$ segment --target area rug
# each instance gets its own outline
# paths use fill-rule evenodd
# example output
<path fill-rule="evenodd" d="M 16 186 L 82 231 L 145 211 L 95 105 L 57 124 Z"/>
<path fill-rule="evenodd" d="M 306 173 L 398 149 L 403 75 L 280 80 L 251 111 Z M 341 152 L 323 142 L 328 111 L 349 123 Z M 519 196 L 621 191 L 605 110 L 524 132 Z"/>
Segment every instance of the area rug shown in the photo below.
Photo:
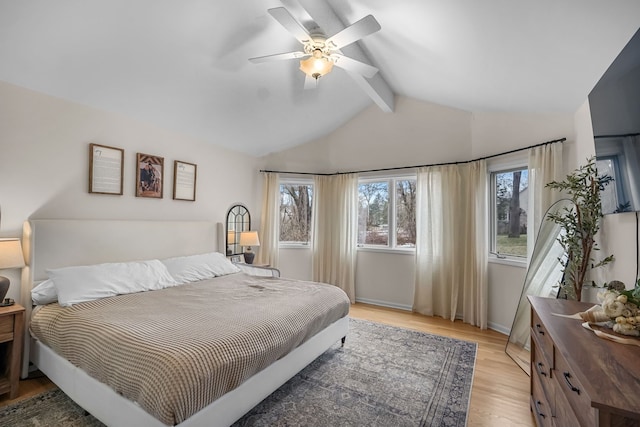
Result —
<path fill-rule="evenodd" d="M 344 348 L 338 343 L 235 423 L 233 427 L 268 426 L 434 426 L 465 427 L 475 364 L 476 344 L 469 342 L 384 325 L 351 318 L 349 334 Z M 76 405 L 59 390 L 55 389 L 0 410 L 1 425 L 22 426 L 60 426 L 71 427 L 102 426 L 99 422 Z"/>

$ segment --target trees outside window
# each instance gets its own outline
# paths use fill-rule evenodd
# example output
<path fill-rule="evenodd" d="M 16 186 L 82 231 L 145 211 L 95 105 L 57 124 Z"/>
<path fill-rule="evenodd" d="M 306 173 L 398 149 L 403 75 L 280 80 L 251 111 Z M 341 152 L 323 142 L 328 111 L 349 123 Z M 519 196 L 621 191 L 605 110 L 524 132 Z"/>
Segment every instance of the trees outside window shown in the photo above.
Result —
<path fill-rule="evenodd" d="M 280 243 L 291 244 L 301 244 L 308 245 L 311 240 L 312 216 L 313 185 L 305 183 L 282 183 L 280 186 L 280 234 L 279 239 Z"/>
<path fill-rule="evenodd" d="M 509 170 L 492 172 L 491 177 L 492 186 L 491 190 L 494 202 L 492 220 L 492 235 L 491 250 L 497 254 L 519 257 L 527 257 L 527 219 L 528 197 L 528 168 L 522 168 Z"/>
<path fill-rule="evenodd" d="M 358 245 L 363 246 L 393 248 L 415 248 L 416 228 L 415 222 L 416 196 L 416 180 L 412 178 L 386 178 L 388 179 L 362 180 L 359 185 Z"/>

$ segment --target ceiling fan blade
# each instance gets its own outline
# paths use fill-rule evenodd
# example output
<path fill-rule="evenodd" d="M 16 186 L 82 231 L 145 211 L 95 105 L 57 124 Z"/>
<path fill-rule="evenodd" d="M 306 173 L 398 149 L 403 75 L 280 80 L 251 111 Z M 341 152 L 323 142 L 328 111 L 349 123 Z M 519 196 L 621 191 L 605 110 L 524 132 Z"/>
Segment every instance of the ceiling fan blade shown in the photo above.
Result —
<path fill-rule="evenodd" d="M 318 80 L 310 76 L 306 75 L 305 74 L 304 89 L 305 90 L 311 90 L 316 89 L 318 84 Z"/>
<path fill-rule="evenodd" d="M 333 53 L 331 57 L 334 61 L 335 66 L 337 66 L 351 72 L 352 72 L 365 76 L 363 77 L 371 78 L 378 72 L 378 68 L 362 62 L 353 59 L 340 54 Z"/>
<path fill-rule="evenodd" d="M 375 32 L 379 31 L 381 27 L 377 20 L 372 15 L 368 15 L 326 40 L 327 45 L 329 45 L 331 49 L 339 49 Z"/>
<path fill-rule="evenodd" d="M 290 13 L 286 8 L 282 7 L 268 9 L 268 13 L 275 19 L 297 39 L 300 43 L 304 44 L 311 41 L 311 37 L 307 31 Z"/>
<path fill-rule="evenodd" d="M 303 52 L 289 52 L 287 53 L 276 54 L 258 57 L 250 58 L 249 61 L 256 64 L 259 63 L 269 62 L 279 60 L 286 60 L 302 58 L 310 55 Z"/>

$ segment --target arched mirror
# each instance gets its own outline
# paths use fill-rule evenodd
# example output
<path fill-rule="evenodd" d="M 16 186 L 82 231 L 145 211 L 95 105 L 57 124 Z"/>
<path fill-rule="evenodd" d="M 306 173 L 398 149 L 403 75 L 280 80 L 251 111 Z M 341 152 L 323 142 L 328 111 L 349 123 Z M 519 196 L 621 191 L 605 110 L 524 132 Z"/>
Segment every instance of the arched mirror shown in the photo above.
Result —
<path fill-rule="evenodd" d="M 524 281 L 523 288 L 505 351 L 522 369 L 530 375 L 530 305 L 527 299 L 529 295 L 556 298 L 563 278 L 563 268 L 566 261 L 566 253 L 557 238 L 565 232 L 561 226 L 547 219 L 549 214 L 566 210 L 573 210 L 574 204 L 570 199 L 562 199 L 553 204 L 548 210 L 543 218 L 531 258 L 528 270 Z"/>
<path fill-rule="evenodd" d="M 240 233 L 251 229 L 251 219 L 250 214 L 247 208 L 241 204 L 237 204 L 230 208 L 227 215 L 226 230 L 227 230 L 226 237 L 226 252 L 227 256 L 234 255 L 242 254 L 242 248 L 239 243 Z"/>

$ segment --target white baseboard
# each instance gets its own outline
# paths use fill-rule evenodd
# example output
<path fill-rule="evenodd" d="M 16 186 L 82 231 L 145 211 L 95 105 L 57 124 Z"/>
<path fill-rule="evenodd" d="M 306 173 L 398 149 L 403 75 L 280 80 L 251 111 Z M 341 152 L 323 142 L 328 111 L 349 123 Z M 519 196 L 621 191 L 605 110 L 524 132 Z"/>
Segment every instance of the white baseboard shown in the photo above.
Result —
<path fill-rule="evenodd" d="M 403 310 L 408 311 L 412 311 L 412 307 L 408 305 L 399 304 L 383 301 L 365 298 L 356 298 L 356 302 L 358 302 L 385 307 Z"/>

